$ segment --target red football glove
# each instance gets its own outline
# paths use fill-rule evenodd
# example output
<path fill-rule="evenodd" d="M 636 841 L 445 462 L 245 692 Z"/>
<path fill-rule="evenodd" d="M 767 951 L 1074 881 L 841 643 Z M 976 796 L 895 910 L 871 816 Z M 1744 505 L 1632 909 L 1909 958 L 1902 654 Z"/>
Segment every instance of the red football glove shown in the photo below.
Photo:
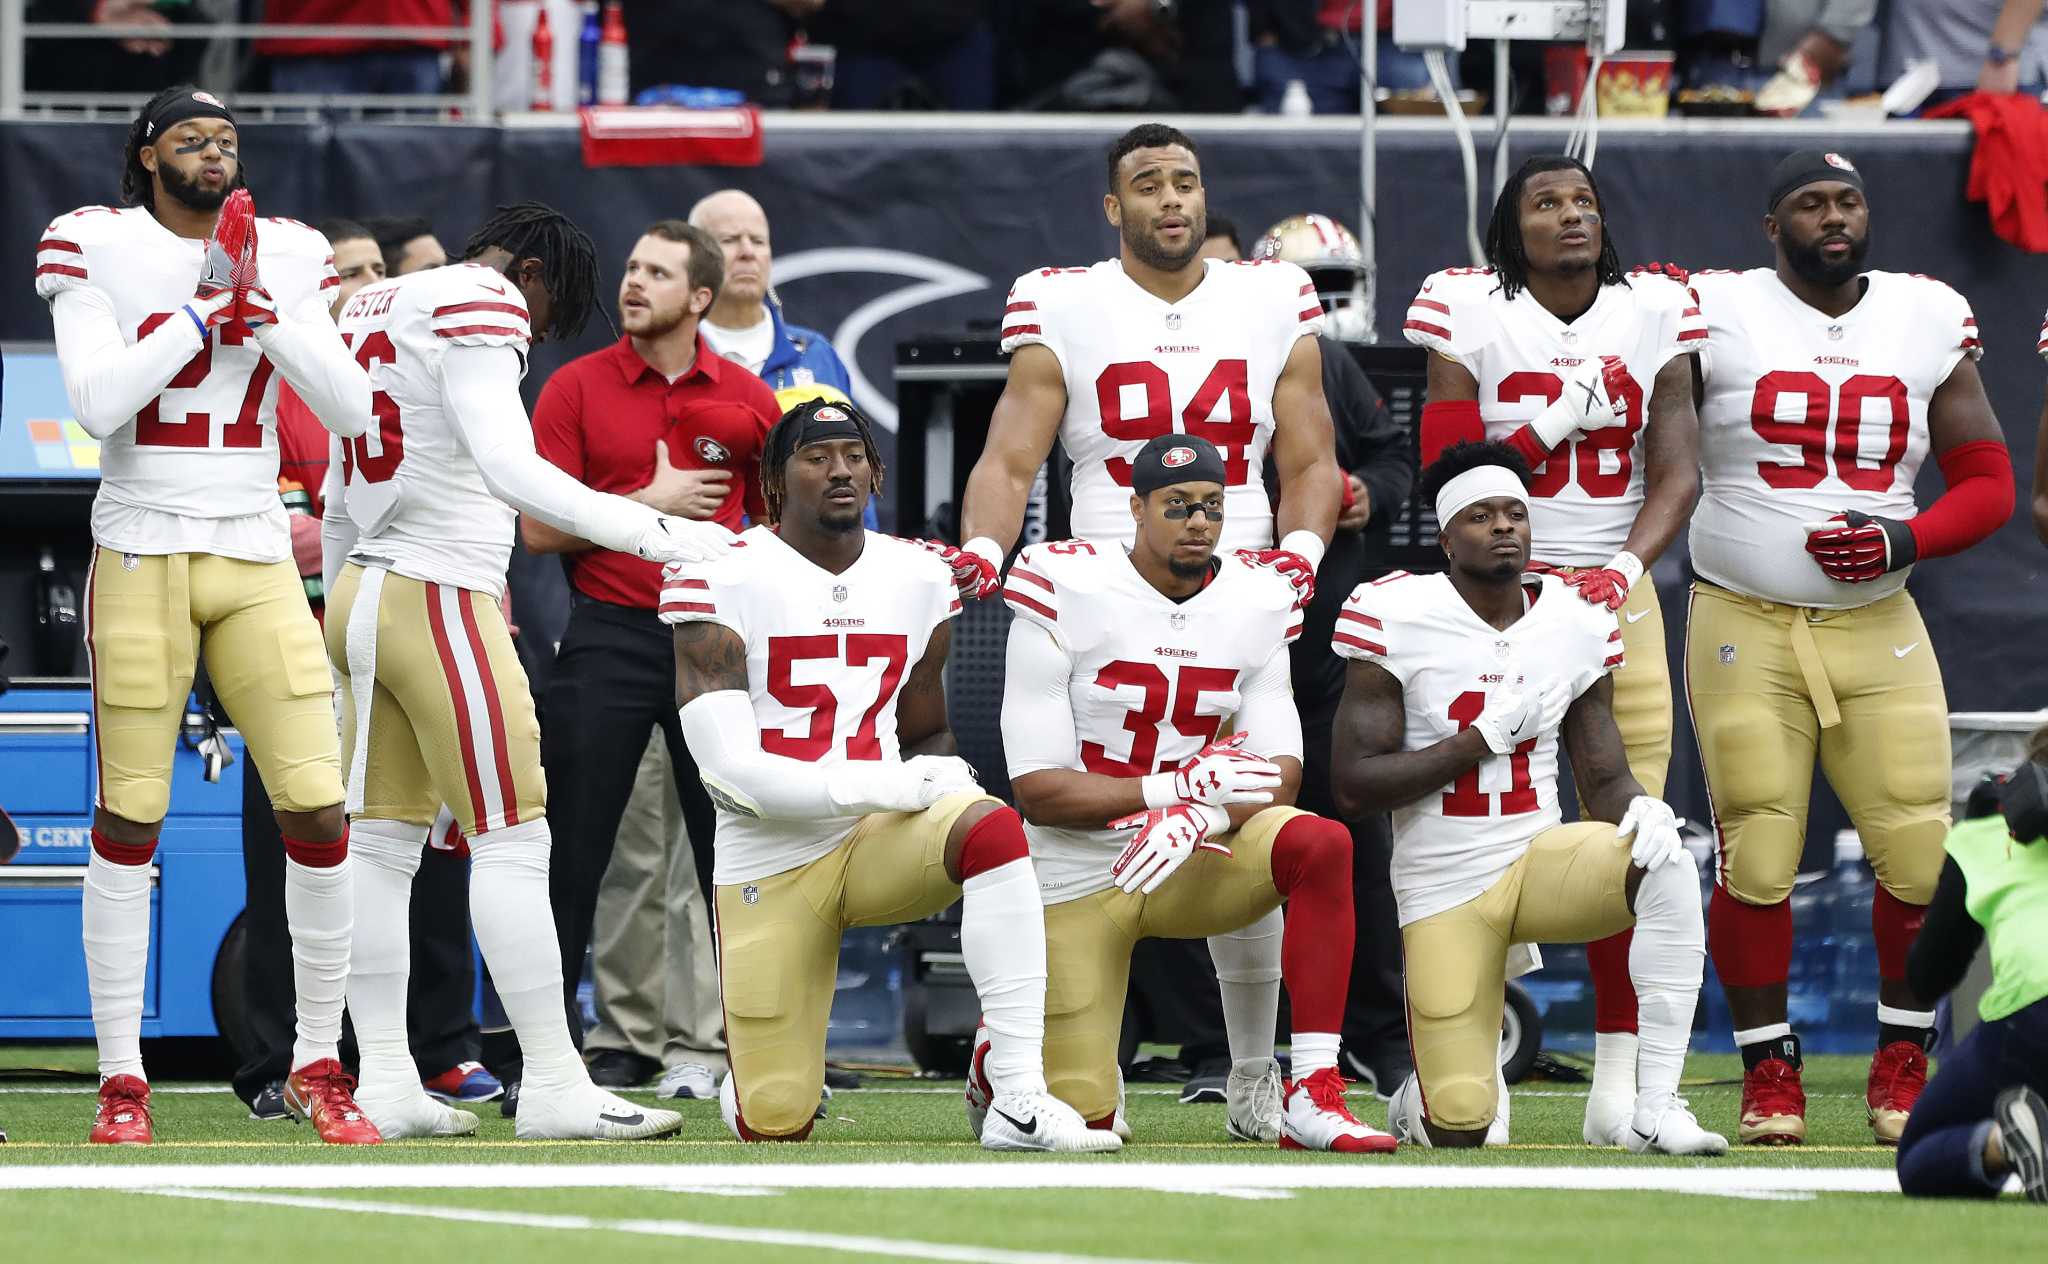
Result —
<path fill-rule="evenodd" d="M 202 277 L 200 294 L 204 297 L 210 284 L 218 285 L 222 260 L 226 262 L 226 283 L 233 293 L 233 314 L 230 329 L 245 335 L 251 332 L 254 324 L 275 320 L 274 306 L 266 301 L 260 306 L 251 302 L 251 293 L 261 288 L 257 270 L 257 233 L 253 199 L 245 187 L 231 192 L 223 203 L 209 247 L 206 275 Z"/>
<path fill-rule="evenodd" d="M 956 587 L 962 599 L 986 599 L 996 595 L 1001 586 L 999 563 L 973 550 L 927 539 L 919 539 L 916 543 L 935 554 L 951 568 Z"/>
<path fill-rule="evenodd" d="M 1305 608 L 1312 599 L 1315 591 L 1315 566 L 1304 556 L 1296 552 L 1276 548 L 1268 549 L 1242 549 L 1235 552 L 1238 559 L 1248 565 L 1274 569 L 1284 576 L 1294 588 L 1296 594 L 1295 609 Z"/>
<path fill-rule="evenodd" d="M 1608 568 L 1575 571 L 1562 577 L 1564 583 L 1590 604 L 1603 605 L 1611 611 L 1620 609 L 1627 601 L 1630 586 L 1626 577 L 1619 572 Z"/>
<path fill-rule="evenodd" d="M 1917 544 L 1908 524 L 1851 510 L 1836 514 L 1826 521 L 1804 524 L 1808 537 L 1804 547 L 1830 579 L 1846 583 L 1870 582 L 1913 564 L 1917 557 Z"/>

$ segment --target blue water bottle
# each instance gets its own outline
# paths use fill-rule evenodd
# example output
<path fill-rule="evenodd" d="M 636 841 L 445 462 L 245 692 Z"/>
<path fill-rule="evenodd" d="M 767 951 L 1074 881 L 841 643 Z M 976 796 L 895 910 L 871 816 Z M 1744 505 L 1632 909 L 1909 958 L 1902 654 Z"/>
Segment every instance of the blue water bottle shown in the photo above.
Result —
<path fill-rule="evenodd" d="M 1834 887 L 1832 869 L 1798 876 L 1790 901 L 1795 938 L 1788 981 L 1787 1012 L 1790 1025 L 1800 1034 L 1806 1050 L 1816 1052 L 1825 1048 L 1829 1028 L 1833 953 L 1831 940 Z"/>
<path fill-rule="evenodd" d="M 585 0 L 582 6 L 582 17 L 578 43 L 578 102 L 580 106 L 590 106 L 596 103 L 599 71 L 599 52 L 601 41 L 601 32 L 599 6 L 595 0 Z"/>
<path fill-rule="evenodd" d="M 1878 981 L 1872 914 L 1875 886 L 1874 877 L 1866 864 L 1859 835 L 1853 829 L 1840 831 L 1835 839 L 1834 892 L 1830 937 L 1833 949 L 1831 1007 L 1831 1029 L 1836 1045 L 1827 1052 L 1850 1053 L 1866 1050 L 1874 1046 L 1877 1025 Z"/>

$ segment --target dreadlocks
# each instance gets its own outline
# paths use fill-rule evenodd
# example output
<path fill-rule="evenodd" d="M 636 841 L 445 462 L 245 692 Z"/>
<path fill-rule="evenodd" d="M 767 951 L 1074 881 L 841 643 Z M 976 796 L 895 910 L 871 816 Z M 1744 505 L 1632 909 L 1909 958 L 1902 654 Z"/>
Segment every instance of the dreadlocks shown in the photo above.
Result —
<path fill-rule="evenodd" d="M 1547 171 L 1574 170 L 1582 174 L 1600 206 L 1605 206 L 1590 170 L 1577 160 L 1561 155 L 1540 155 L 1526 160 L 1507 182 L 1497 200 L 1484 239 L 1484 255 L 1497 276 L 1504 296 L 1511 300 L 1527 285 L 1529 266 L 1521 231 L 1520 199 L 1530 178 Z M 1601 243 L 1596 269 L 1601 285 L 1626 283 L 1609 223 L 1604 216 L 1598 226 Z"/>
<path fill-rule="evenodd" d="M 473 259 L 494 247 L 508 251 L 514 259 L 537 258 L 542 263 L 542 282 L 554 301 L 549 336 L 566 341 L 581 332 L 594 305 L 599 273 L 593 240 L 567 217 L 540 202 L 527 201 L 499 207 L 477 228 L 464 247 L 463 259 Z"/>
<path fill-rule="evenodd" d="M 864 446 L 867 463 L 872 471 L 871 495 L 883 491 L 885 468 L 868 419 L 853 405 L 829 400 L 815 399 L 794 406 L 778 420 L 766 436 L 760 468 L 761 489 L 768 523 L 773 526 L 781 520 L 786 488 L 785 481 L 786 467 L 806 426 L 821 408 L 833 408 L 850 420 Z"/>

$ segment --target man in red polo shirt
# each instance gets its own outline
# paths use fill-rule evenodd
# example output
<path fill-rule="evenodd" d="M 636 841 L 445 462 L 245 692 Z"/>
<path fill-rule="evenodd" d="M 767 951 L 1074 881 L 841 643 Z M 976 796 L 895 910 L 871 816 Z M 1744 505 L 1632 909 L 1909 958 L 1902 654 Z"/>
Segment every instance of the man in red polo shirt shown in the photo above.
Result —
<path fill-rule="evenodd" d="M 534 411 L 535 444 L 542 455 L 592 489 L 625 495 L 671 514 L 718 521 L 735 531 L 761 512 L 759 465 L 764 436 L 780 414 L 772 392 L 758 377 L 720 358 L 703 340 L 698 328 L 723 279 L 723 251 L 706 233 L 680 220 L 663 220 L 644 230 L 627 261 L 619 297 L 621 339 L 611 347 L 570 362 L 549 379 Z M 657 726 L 665 738 L 707 908 L 712 906 L 712 847 L 716 817 L 680 731 L 674 700 L 673 643 L 658 615 L 661 568 L 522 517 L 522 538 L 529 551 L 565 554 L 573 605 L 545 697 L 542 758 L 550 779 L 549 813 L 556 841 L 550 880 L 572 1035 L 583 1038 L 575 1000 L 599 891 L 641 756 Z"/>

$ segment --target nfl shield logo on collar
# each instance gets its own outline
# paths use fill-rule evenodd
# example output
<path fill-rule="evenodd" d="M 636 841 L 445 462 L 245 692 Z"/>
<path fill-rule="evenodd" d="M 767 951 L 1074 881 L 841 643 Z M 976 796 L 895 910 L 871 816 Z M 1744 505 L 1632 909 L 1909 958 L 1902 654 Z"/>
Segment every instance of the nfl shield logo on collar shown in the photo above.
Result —
<path fill-rule="evenodd" d="M 1719 659 L 1722 665 L 1733 665 L 1736 660 L 1736 648 L 1731 644 L 1724 644 L 1719 647 Z"/>
<path fill-rule="evenodd" d="M 1172 612 L 1169 616 L 1169 622 L 1172 629 L 1176 631 L 1184 630 L 1187 624 L 1187 616 L 1181 612 Z"/>
<path fill-rule="evenodd" d="M 752 906 L 759 903 L 759 889 L 757 885 L 747 883 L 742 890 L 742 898 L 745 905 Z"/>
<path fill-rule="evenodd" d="M 832 591 L 832 599 L 838 603 L 844 603 L 848 598 L 849 593 L 847 587 L 843 585 L 835 585 Z"/>
<path fill-rule="evenodd" d="M 1178 331 L 1182 325 L 1182 315 L 1176 312 L 1170 312 L 1165 317 L 1166 328 L 1170 331 Z"/>

